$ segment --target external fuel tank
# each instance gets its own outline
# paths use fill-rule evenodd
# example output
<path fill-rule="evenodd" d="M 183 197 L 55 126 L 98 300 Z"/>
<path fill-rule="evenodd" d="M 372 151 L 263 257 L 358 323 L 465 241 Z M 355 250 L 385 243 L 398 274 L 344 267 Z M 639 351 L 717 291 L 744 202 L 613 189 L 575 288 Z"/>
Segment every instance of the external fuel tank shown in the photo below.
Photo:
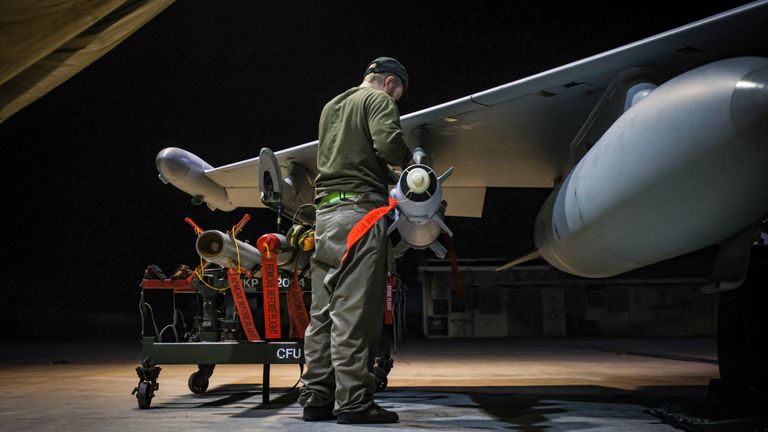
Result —
<path fill-rule="evenodd" d="M 697 250 L 728 238 L 768 213 L 768 58 L 740 57 L 716 62 L 691 70 L 664 83 L 621 115 L 553 192 L 538 214 L 535 231 L 535 242 L 543 258 L 560 270 L 583 277 L 609 277 Z"/>

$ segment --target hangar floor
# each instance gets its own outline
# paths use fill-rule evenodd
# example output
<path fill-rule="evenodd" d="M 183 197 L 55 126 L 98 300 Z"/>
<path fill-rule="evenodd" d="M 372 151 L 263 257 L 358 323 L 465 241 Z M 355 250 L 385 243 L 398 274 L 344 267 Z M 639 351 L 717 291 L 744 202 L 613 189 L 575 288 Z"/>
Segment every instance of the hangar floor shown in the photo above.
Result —
<path fill-rule="evenodd" d="M 505 429 L 532 431 L 655 431 L 676 430 L 642 410 L 680 401 L 706 398 L 708 381 L 718 376 L 713 338 L 613 339 L 544 340 L 498 339 L 475 340 L 437 339 L 406 340 L 398 349 L 388 391 L 376 395 L 381 405 L 400 413 L 400 424 L 368 427 L 402 430 L 442 429 L 447 430 Z M 5 345 L 0 350 L 0 430 L 116 430 L 225 430 L 229 431 L 294 430 L 358 430 L 359 426 L 342 427 L 334 422 L 306 423 L 301 420 L 301 408 L 296 402 L 296 390 L 288 390 L 297 382 L 299 371 L 297 365 L 276 365 L 272 367 L 272 404 L 261 405 L 261 365 L 218 365 L 206 394 L 194 395 L 187 388 L 187 377 L 197 369 L 191 365 L 164 365 L 159 379 L 160 387 L 149 410 L 139 410 L 131 391 L 138 381 L 134 370 L 142 358 L 138 344 L 122 343 Z"/>

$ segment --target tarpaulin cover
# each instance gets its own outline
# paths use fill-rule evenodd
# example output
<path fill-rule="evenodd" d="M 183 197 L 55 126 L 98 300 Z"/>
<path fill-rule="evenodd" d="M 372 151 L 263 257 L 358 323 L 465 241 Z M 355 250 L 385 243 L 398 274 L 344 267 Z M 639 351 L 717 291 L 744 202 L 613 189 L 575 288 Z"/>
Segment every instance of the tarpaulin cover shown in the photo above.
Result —
<path fill-rule="evenodd" d="M 175 0 L 1 0 L 0 5 L 0 123 L 79 72 L 112 49 L 170 5 Z"/>

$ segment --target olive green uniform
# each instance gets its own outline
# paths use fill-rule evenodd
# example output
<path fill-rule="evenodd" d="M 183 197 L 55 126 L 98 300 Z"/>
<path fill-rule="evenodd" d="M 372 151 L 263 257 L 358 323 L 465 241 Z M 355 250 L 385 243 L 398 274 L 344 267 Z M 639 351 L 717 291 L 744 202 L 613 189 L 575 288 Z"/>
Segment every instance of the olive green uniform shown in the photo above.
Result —
<path fill-rule="evenodd" d="M 319 197 L 333 191 L 356 192 L 374 192 L 386 197 L 388 172 L 386 163 L 403 166 L 412 158 L 410 152 L 403 141 L 399 118 L 399 112 L 394 101 L 384 92 L 365 87 L 355 87 L 341 94 L 326 104 L 321 114 L 319 129 L 319 141 L 317 155 L 318 175 L 316 181 L 316 192 Z"/>
<path fill-rule="evenodd" d="M 347 235 L 352 228 L 368 211 L 386 204 L 388 164 L 404 166 L 412 157 L 402 138 L 398 110 L 393 100 L 384 92 L 364 87 L 357 87 L 344 92 L 326 104 L 320 117 L 316 188 L 317 200 L 333 192 L 354 192 L 359 195 L 322 205 L 318 208 L 316 220 L 316 249 L 312 259 L 312 288 L 311 321 L 306 333 L 304 349 L 308 370 L 302 377 L 303 386 L 299 400 L 302 406 L 320 406 L 335 402 L 334 414 L 367 411 L 372 405 L 376 378 L 368 371 L 369 349 L 377 346 L 382 326 L 386 290 L 387 250 L 386 222 L 383 217 L 352 247 L 343 263 L 341 259 L 345 252 Z"/>

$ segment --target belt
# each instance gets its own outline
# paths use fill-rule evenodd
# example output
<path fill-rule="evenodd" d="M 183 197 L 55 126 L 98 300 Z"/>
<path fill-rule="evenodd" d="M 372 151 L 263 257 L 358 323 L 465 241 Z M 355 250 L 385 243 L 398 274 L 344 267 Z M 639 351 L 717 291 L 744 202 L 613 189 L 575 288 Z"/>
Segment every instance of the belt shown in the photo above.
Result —
<path fill-rule="evenodd" d="M 331 204 L 339 201 L 346 198 L 351 198 L 355 197 L 360 194 L 356 192 L 341 192 L 335 191 L 337 192 L 331 192 L 318 200 L 316 200 L 316 205 L 321 206 L 327 204 Z"/>

